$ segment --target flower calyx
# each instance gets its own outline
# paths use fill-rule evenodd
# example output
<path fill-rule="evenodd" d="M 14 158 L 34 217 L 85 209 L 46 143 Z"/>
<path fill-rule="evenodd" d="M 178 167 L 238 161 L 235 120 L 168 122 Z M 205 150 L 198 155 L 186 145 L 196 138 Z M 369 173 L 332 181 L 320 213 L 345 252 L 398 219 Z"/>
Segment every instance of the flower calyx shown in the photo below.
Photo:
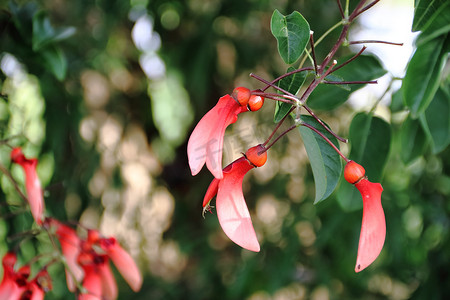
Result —
<path fill-rule="evenodd" d="M 356 184 L 363 179 L 368 177 L 365 176 L 365 170 L 362 166 L 357 163 L 353 161 L 349 161 L 346 165 L 344 169 L 344 177 L 346 181 L 352 184 Z"/>
<path fill-rule="evenodd" d="M 260 167 L 264 165 L 266 163 L 267 159 L 267 154 L 266 150 L 268 150 L 261 144 L 258 145 L 253 147 L 247 150 L 247 151 L 244 155 L 247 160 L 254 166 L 256 167 Z"/>
<path fill-rule="evenodd" d="M 257 111 L 263 106 L 264 102 L 264 98 L 258 95 L 256 95 L 252 94 L 250 90 L 248 88 L 242 87 L 238 87 L 233 90 L 233 91 L 232 95 L 231 95 L 234 100 L 239 103 L 240 106 L 245 107 L 250 111 Z"/>

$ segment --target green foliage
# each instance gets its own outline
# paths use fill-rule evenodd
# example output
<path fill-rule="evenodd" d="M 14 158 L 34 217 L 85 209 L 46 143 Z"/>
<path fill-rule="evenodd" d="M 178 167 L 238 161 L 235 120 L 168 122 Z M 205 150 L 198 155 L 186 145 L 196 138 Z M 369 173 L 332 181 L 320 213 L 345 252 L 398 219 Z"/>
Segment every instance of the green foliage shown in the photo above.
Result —
<path fill-rule="evenodd" d="M 309 24 L 299 12 L 295 11 L 288 15 L 284 16 L 277 10 L 275 10 L 271 19 L 271 29 L 272 33 L 277 40 L 278 46 L 278 51 L 281 57 L 286 64 L 292 64 L 297 61 L 302 54 L 309 40 L 310 30 Z"/>
<path fill-rule="evenodd" d="M 329 197 L 334 190 L 341 176 L 342 170 L 342 165 L 340 156 L 323 138 L 309 128 L 302 126 L 299 128 L 305 148 L 309 158 L 314 177 L 315 189 L 316 190 L 314 204 L 315 204 Z M 301 121 L 312 126 L 318 130 L 334 143 L 334 145 L 339 148 L 338 140 L 330 133 L 316 120 L 312 116 L 301 115 Z"/>
<path fill-rule="evenodd" d="M 449 52 L 450 39 L 444 36 L 425 43 L 419 46 L 410 61 L 408 67 L 403 83 L 403 96 L 405 101 L 405 105 L 409 108 L 414 119 L 418 118 L 426 109 L 433 98 L 439 86 L 444 65 L 446 61 L 448 50 Z"/>

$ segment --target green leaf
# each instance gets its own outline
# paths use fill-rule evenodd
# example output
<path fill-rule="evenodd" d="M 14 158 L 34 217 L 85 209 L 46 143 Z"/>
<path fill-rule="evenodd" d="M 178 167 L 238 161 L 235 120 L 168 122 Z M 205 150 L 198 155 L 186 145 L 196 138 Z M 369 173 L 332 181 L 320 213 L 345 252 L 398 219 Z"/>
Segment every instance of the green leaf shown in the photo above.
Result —
<path fill-rule="evenodd" d="M 295 95 L 298 93 L 304 82 L 308 73 L 306 72 L 295 73 L 291 75 L 280 80 L 278 86 L 287 91 Z M 286 115 L 289 111 L 291 109 L 292 105 L 288 103 L 277 101 L 276 104 L 274 118 L 274 122 L 277 123 L 281 121 Z M 289 67 L 286 73 L 288 73 L 297 70 L 293 67 Z"/>
<path fill-rule="evenodd" d="M 315 88 L 315 89 L 309 97 L 307 101 L 310 108 L 316 109 L 329 110 L 337 107 L 347 101 L 351 93 L 365 86 L 365 84 L 354 84 L 348 85 L 351 90 L 346 90 L 336 85 L 326 84 L 321 84 Z M 346 81 L 367 81 L 377 79 L 386 73 L 379 61 L 374 56 L 365 56 L 361 55 L 354 61 L 333 73 L 334 76 L 338 76 Z M 351 56 L 342 58 L 341 62 L 346 62 Z"/>
<path fill-rule="evenodd" d="M 57 79 L 61 81 L 65 78 L 67 70 L 67 61 L 62 50 L 58 47 L 54 46 L 49 46 L 39 52 L 43 58 L 43 62 L 45 66 L 50 72 L 54 74 Z"/>
<path fill-rule="evenodd" d="M 392 94 L 390 108 L 391 112 L 395 113 L 396 112 L 402 111 L 404 108 L 404 104 L 402 91 L 403 90 L 399 89 L 397 91 Z"/>
<path fill-rule="evenodd" d="M 417 45 L 420 45 L 429 41 L 432 39 L 444 34 L 450 31 L 450 1 L 445 1 L 447 2 L 441 4 L 427 21 L 422 28 L 422 32 L 419 36 L 416 42 Z"/>
<path fill-rule="evenodd" d="M 408 164 L 417 158 L 424 154 L 429 144 L 429 140 L 426 134 L 419 121 L 412 119 L 409 114 L 407 118 L 404 122 L 400 132 L 401 149 L 400 156 L 402 160 L 405 164 Z"/>
<path fill-rule="evenodd" d="M 405 104 L 411 111 L 411 117 L 415 119 L 422 113 L 423 113 L 433 98 L 439 86 L 439 82 L 441 75 L 447 56 L 447 43 L 445 43 L 445 37 L 432 40 L 419 46 L 410 61 L 403 81 L 402 87 Z"/>
<path fill-rule="evenodd" d="M 286 64 L 291 64 L 298 60 L 305 48 L 309 40 L 310 32 L 310 28 L 308 23 L 300 13 L 296 11 L 286 16 L 282 15 L 278 10 L 275 10 L 271 19 L 271 32 L 277 40 L 279 54 Z"/>
<path fill-rule="evenodd" d="M 388 157 L 391 140 L 391 132 L 390 125 L 382 119 L 374 116 L 370 113 L 359 113 L 353 118 L 349 132 L 349 140 L 351 144 L 351 150 L 349 158 L 360 164 L 365 168 L 368 179 L 373 182 L 379 182 Z M 353 211 L 362 208 L 362 200 L 361 195 L 355 187 L 341 178 L 340 186 L 337 195 L 337 199 L 342 208 L 347 211 Z"/>
<path fill-rule="evenodd" d="M 75 33 L 75 27 L 69 27 L 54 29 L 45 13 L 46 12 L 41 11 L 36 13 L 33 17 L 33 26 L 32 43 L 32 47 L 33 51 L 37 51 L 49 45 L 60 41 L 68 38 Z"/>
<path fill-rule="evenodd" d="M 327 198 L 334 190 L 339 180 L 342 170 L 342 165 L 340 156 L 325 140 L 312 130 L 301 125 L 299 128 L 311 165 L 313 173 L 315 184 L 316 193 L 314 202 L 315 204 Z M 311 116 L 302 115 L 301 120 L 317 129 L 333 142 L 334 145 L 339 148 L 338 140 L 324 128 Z"/>
<path fill-rule="evenodd" d="M 415 9 L 413 23 L 412 27 L 412 31 L 418 31 L 423 29 L 423 28 L 432 17 L 437 10 L 448 1 L 446 0 L 420 0 L 415 2 Z"/>
<path fill-rule="evenodd" d="M 448 92 L 443 89 L 439 89 L 424 114 L 419 117 L 424 130 L 431 142 L 432 150 L 434 154 L 438 153 L 445 149 L 450 143 L 450 96 Z"/>

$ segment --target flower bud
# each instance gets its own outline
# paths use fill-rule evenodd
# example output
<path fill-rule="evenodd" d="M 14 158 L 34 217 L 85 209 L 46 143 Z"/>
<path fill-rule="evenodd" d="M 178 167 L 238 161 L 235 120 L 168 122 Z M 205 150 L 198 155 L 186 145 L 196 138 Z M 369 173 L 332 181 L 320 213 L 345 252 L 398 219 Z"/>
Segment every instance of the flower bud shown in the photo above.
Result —
<path fill-rule="evenodd" d="M 365 169 L 360 165 L 353 161 L 349 161 L 346 165 L 344 169 L 344 177 L 349 183 L 354 184 L 358 182 L 360 180 L 365 176 Z"/>
<path fill-rule="evenodd" d="M 251 95 L 248 102 L 247 106 L 250 111 L 257 111 L 263 106 L 264 102 L 264 98 L 260 96 L 256 95 Z"/>
<path fill-rule="evenodd" d="M 247 106 L 249 99 L 251 95 L 251 91 L 247 88 L 243 87 L 238 87 L 233 90 L 232 97 L 242 106 Z"/>
<path fill-rule="evenodd" d="M 265 147 L 261 144 L 248 149 L 245 155 L 245 156 L 250 163 L 251 163 L 256 167 L 260 167 L 264 165 L 266 163 L 267 159 L 267 153 Z"/>

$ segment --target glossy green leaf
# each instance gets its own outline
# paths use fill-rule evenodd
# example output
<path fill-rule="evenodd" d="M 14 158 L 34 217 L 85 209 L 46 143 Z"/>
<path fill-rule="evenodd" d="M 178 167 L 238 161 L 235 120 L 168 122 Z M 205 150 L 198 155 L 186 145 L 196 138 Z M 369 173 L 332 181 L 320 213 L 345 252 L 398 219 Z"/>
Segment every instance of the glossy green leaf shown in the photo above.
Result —
<path fill-rule="evenodd" d="M 420 115 L 420 121 L 425 132 L 430 139 L 433 153 L 438 153 L 445 149 L 450 143 L 450 96 L 448 92 L 443 89 L 439 89 L 435 95 L 434 99 L 430 104 L 424 114 Z"/>
<path fill-rule="evenodd" d="M 413 22 L 412 27 L 412 31 L 416 31 L 423 30 L 427 23 L 432 17 L 435 13 L 437 11 L 448 1 L 446 0 L 419 0 L 415 2 L 415 9 Z"/>
<path fill-rule="evenodd" d="M 405 106 L 404 108 L 403 94 L 401 89 L 398 90 L 392 94 L 390 108 L 391 112 L 398 112 L 404 110 Z"/>
<path fill-rule="evenodd" d="M 48 45 L 68 38 L 75 33 L 75 27 L 67 27 L 56 29 L 52 26 L 49 19 L 42 10 L 36 13 L 33 17 L 32 47 L 33 51 L 37 51 Z"/>
<path fill-rule="evenodd" d="M 271 32 L 277 40 L 278 47 L 278 51 L 281 57 L 286 64 L 291 64 L 298 60 L 305 48 L 309 40 L 310 32 L 310 28 L 308 23 L 300 13 L 296 11 L 286 16 L 282 15 L 278 10 L 275 10 L 271 19 Z"/>
<path fill-rule="evenodd" d="M 312 92 L 307 101 L 310 108 L 327 110 L 335 108 L 347 101 L 351 93 L 363 87 L 366 84 L 354 84 L 348 85 L 351 90 L 346 90 L 337 85 L 325 84 L 321 84 Z M 379 61 L 374 56 L 364 56 L 362 55 L 354 61 L 333 73 L 332 75 L 338 76 L 346 81 L 365 81 L 377 79 L 386 73 Z M 340 62 L 344 62 L 352 56 L 341 58 Z"/>
<path fill-rule="evenodd" d="M 422 32 L 419 36 L 416 42 L 417 45 L 428 42 L 432 39 L 444 34 L 450 31 L 450 1 L 446 1 L 440 5 L 427 21 L 422 28 Z"/>
<path fill-rule="evenodd" d="M 365 168 L 368 179 L 373 182 L 379 182 L 381 178 L 388 156 L 391 142 L 391 132 L 390 125 L 382 119 L 374 116 L 370 113 L 359 113 L 353 118 L 349 132 L 349 140 L 351 147 L 349 158 L 360 164 Z M 361 195 L 355 187 L 341 178 L 341 183 L 337 195 L 338 202 L 345 211 L 353 211 L 362 208 L 362 200 Z"/>
<path fill-rule="evenodd" d="M 316 194 L 314 203 L 317 203 L 327 198 L 334 190 L 338 182 L 341 175 L 342 169 L 341 157 L 339 155 L 325 140 L 312 130 L 301 125 L 299 128 L 312 169 L 315 183 Z M 339 145 L 337 139 L 327 131 L 311 116 L 302 115 L 301 120 L 317 129 L 327 137 L 339 148 Z"/>
<path fill-rule="evenodd" d="M 49 46 L 39 52 L 43 58 L 43 63 L 50 72 L 53 73 L 58 80 L 62 80 L 65 78 L 67 70 L 67 63 L 66 58 L 64 54 L 60 48 L 55 46 Z"/>
<path fill-rule="evenodd" d="M 447 46 L 448 42 L 444 43 L 445 41 L 444 37 L 432 40 L 419 46 L 410 61 L 404 78 L 402 87 L 405 104 L 411 111 L 411 117 L 415 119 L 422 113 L 423 113 L 433 98 L 439 86 L 439 82 L 441 75 L 447 56 Z"/>
<path fill-rule="evenodd" d="M 304 82 L 308 73 L 306 72 L 295 73 L 291 75 L 280 80 L 278 86 L 287 91 L 295 95 L 298 93 Z M 274 122 L 277 123 L 281 121 L 286 115 L 289 111 L 291 109 L 292 105 L 288 103 L 278 101 L 276 104 L 274 118 Z M 297 70 L 293 67 L 288 67 L 287 73 Z"/>
<path fill-rule="evenodd" d="M 420 120 L 414 120 L 409 115 L 404 122 L 400 133 L 401 149 L 400 156 L 403 162 L 407 164 L 424 154 L 429 144 L 429 140 L 426 134 L 419 121 Z"/>

